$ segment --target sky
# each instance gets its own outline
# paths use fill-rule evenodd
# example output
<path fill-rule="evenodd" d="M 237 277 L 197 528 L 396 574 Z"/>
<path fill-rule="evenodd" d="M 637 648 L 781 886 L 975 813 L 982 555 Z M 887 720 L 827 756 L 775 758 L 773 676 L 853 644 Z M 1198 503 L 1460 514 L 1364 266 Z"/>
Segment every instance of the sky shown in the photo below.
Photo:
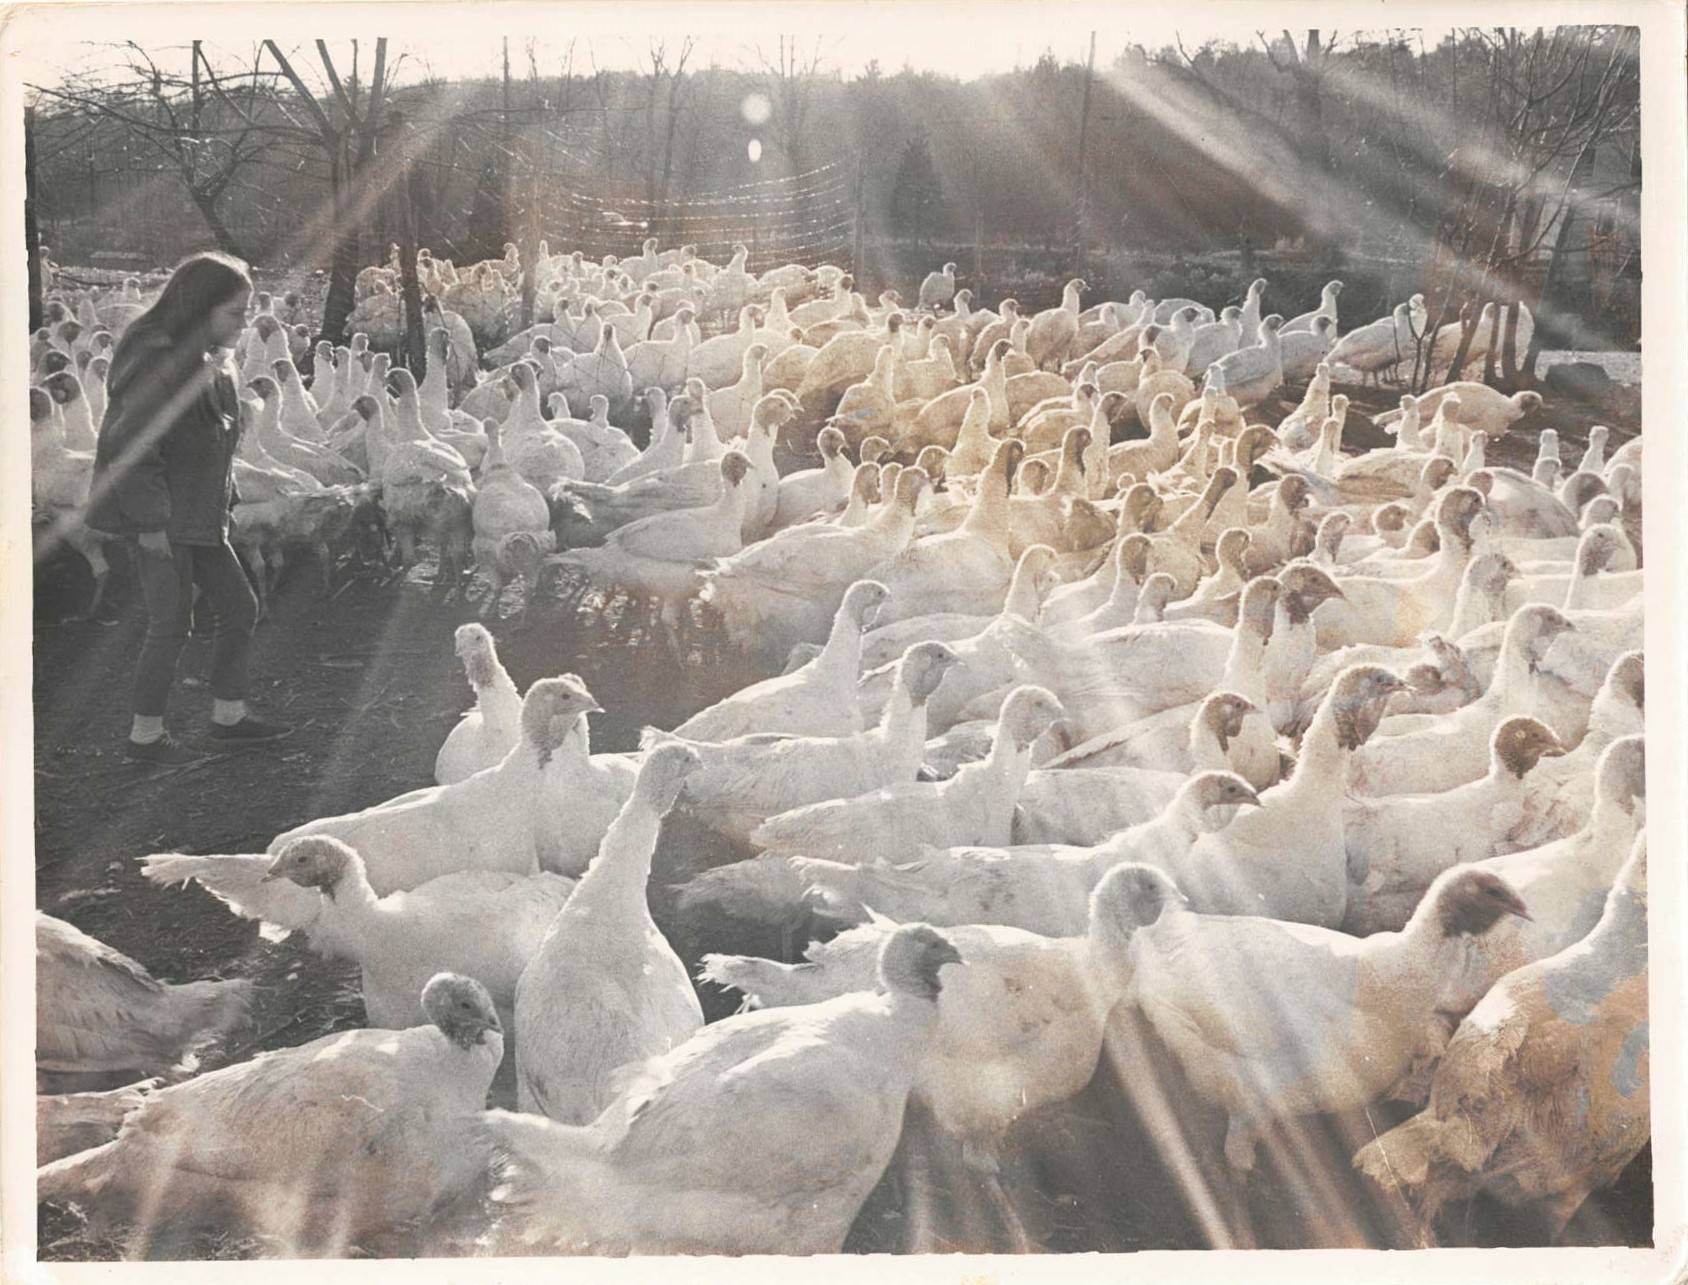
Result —
<path fill-rule="evenodd" d="M 390 35 L 392 49 L 406 53 L 416 78 L 428 70 L 446 79 L 498 74 L 504 36 L 509 35 L 513 75 L 525 74 L 530 40 L 542 75 L 556 75 L 573 36 L 577 70 L 644 65 L 650 40 L 696 38 L 691 65 L 754 69 L 773 56 L 781 33 L 795 33 L 806 62 L 818 43 L 822 69 L 854 77 L 876 58 L 887 75 L 907 67 L 966 78 L 1032 64 L 1046 49 L 1062 62 L 1083 62 L 1092 30 L 1097 33 L 1097 63 L 1104 68 L 1129 43 L 1159 47 L 1180 34 L 1191 48 L 1213 37 L 1252 41 L 1263 20 L 1284 16 L 1241 1 L 1219 6 L 1181 3 L 1175 12 L 1084 0 L 1062 3 L 937 0 L 812 0 L 800 5 L 739 0 L 695 0 L 691 2 L 574 0 L 561 4 L 413 5 L 397 6 L 228 4 L 195 6 L 115 5 L 85 12 L 71 6 L 56 7 L 51 20 L 19 32 L 27 78 L 45 85 L 112 60 L 111 50 L 100 42 L 132 37 L 167 64 L 186 64 L 186 42 L 197 36 L 238 61 L 260 36 L 274 36 L 286 50 L 303 46 L 313 67 L 316 60 L 301 26 L 330 39 L 337 53 L 351 35 Z M 1380 28 L 1410 21 L 1411 9 L 1359 0 L 1319 5 L 1320 17 L 1338 26 Z M 1425 28 L 1446 31 L 1446 18 Z"/>

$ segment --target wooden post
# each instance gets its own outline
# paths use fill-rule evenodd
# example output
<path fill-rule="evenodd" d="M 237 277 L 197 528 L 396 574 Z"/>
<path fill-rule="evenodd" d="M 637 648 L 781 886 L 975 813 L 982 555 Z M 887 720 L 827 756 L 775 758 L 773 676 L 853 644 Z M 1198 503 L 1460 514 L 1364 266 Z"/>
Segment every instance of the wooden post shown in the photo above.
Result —
<path fill-rule="evenodd" d="M 1075 215 L 1073 258 L 1073 271 L 1076 276 L 1082 274 L 1084 255 L 1088 189 L 1085 154 L 1091 103 L 1096 42 L 1096 31 L 1091 32 L 1083 91 L 1077 149 L 1078 194 Z"/>
<path fill-rule="evenodd" d="M 407 365 L 420 384 L 426 373 L 426 345 L 423 324 L 421 295 L 417 267 L 417 236 L 414 190 L 416 179 L 414 126 L 407 123 L 404 129 L 404 142 L 392 148 L 402 169 L 394 186 L 399 208 L 401 293 L 405 317 L 403 353 Z"/>
<path fill-rule="evenodd" d="M 28 288 L 29 326 L 32 333 L 43 325 L 45 320 L 40 242 L 36 205 L 35 107 L 26 107 L 24 120 L 26 188 L 24 208 Z"/>
<path fill-rule="evenodd" d="M 865 206 L 865 151 L 858 150 L 856 159 L 855 200 L 855 208 L 852 251 L 852 273 L 859 289 L 862 279 Z"/>

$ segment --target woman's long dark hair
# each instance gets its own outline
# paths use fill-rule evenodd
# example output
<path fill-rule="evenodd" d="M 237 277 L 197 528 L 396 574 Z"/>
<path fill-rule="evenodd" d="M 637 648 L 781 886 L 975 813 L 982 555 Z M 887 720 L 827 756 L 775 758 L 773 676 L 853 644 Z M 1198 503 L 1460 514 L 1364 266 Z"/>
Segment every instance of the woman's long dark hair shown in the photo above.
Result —
<path fill-rule="evenodd" d="M 170 342 L 161 362 L 152 357 L 153 373 L 166 387 L 175 387 L 204 369 L 202 336 L 211 309 L 253 288 L 249 270 L 240 259 L 218 252 L 203 252 L 188 257 L 177 266 L 157 300 L 128 326 L 112 354 L 107 395 L 116 398 L 137 373 L 136 355 L 159 336 Z"/>
<path fill-rule="evenodd" d="M 164 335 L 174 343 L 183 343 L 204 327 L 210 310 L 245 291 L 252 291 L 253 285 L 248 266 L 236 257 L 218 252 L 202 252 L 183 260 L 175 269 L 157 300 L 130 324 L 113 355 L 113 363 L 117 364 L 123 348 L 135 335 Z"/>

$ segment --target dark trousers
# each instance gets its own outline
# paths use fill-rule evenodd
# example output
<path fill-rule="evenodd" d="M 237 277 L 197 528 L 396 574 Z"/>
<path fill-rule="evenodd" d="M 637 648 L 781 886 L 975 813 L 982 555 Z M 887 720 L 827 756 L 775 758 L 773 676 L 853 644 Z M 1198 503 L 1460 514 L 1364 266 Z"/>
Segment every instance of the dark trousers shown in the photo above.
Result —
<path fill-rule="evenodd" d="M 136 544 L 131 546 L 148 620 L 145 638 L 137 663 L 133 693 L 133 713 L 142 716 L 163 716 L 179 655 L 188 635 L 193 607 L 193 588 L 197 585 L 215 621 L 209 688 L 216 699 L 244 700 L 248 689 L 248 657 L 258 606 L 238 558 L 226 540 L 218 546 L 172 544 L 169 557 L 146 553 Z"/>

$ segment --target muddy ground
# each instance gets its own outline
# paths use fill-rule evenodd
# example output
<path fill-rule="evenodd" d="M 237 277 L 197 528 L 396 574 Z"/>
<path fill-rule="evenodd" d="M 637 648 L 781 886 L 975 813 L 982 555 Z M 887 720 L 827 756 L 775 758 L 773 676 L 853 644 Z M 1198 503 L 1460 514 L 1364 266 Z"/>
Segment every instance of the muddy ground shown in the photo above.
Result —
<path fill-rule="evenodd" d="M 135 859 L 152 851 L 259 852 L 276 833 L 311 817 L 358 809 L 430 781 L 435 751 L 471 697 L 451 648 L 451 632 L 472 609 L 433 598 L 426 565 L 398 585 L 356 578 L 326 602 L 309 575 L 289 576 L 260 629 L 253 657 L 254 707 L 298 728 L 278 746 L 225 754 L 188 768 L 152 771 L 123 759 L 128 680 L 143 630 L 140 605 L 119 567 L 103 622 L 65 621 L 85 600 L 89 582 L 80 564 L 57 557 L 37 569 L 34 670 L 37 905 L 130 954 L 168 981 L 240 976 L 260 983 L 252 1028 L 207 1059 L 210 1066 L 362 1024 L 355 969 L 313 958 L 299 940 L 270 944 L 199 889 L 161 890 L 141 880 Z M 1212 1146 L 1223 1133 L 1151 1042 L 1124 1043 L 1118 1067 L 1105 1062 L 1084 1094 L 1022 1122 L 1006 1152 L 999 1199 L 960 1167 L 954 1154 L 913 1110 L 895 1161 L 863 1209 L 846 1248 L 854 1252 L 1012 1249 L 1016 1218 L 1029 1244 L 1053 1251 L 1201 1248 L 1213 1243 L 1202 1179 L 1222 1194 Z M 632 749 L 643 724 L 669 725 L 754 677 L 705 638 L 684 670 L 640 637 L 641 620 L 592 598 L 573 611 L 542 603 L 526 627 L 494 624 L 501 654 L 518 685 L 567 669 L 581 673 L 609 711 L 593 718 L 594 749 Z M 1260 1245 L 1378 1244 L 1385 1216 L 1362 1200 L 1345 1162 L 1355 1145 L 1394 1122 L 1374 1112 L 1372 1120 L 1312 1122 L 1261 1164 L 1242 1195 Z M 667 886 L 721 856 L 671 824 L 659 852 L 652 905 L 689 965 L 706 949 L 779 953 L 777 937 L 728 925 L 676 925 Z M 1573 1243 L 1646 1244 L 1652 1224 L 1650 1157 L 1645 1151 L 1614 1188 L 1589 1201 L 1566 1234 Z M 1593 420 L 1614 425 L 1614 448 L 1637 424 L 1624 405 L 1550 407 L 1526 427 L 1558 426 L 1572 462 Z M 188 740 L 203 734 L 210 698 L 200 681 L 209 646 L 195 640 L 184 655 L 169 724 Z M 88 1238 L 72 1218 L 48 1211 L 39 1227 L 43 1259 L 111 1258 L 120 1246 Z M 1473 1244 L 1531 1244 L 1535 1232 L 1498 1207 L 1479 1201 L 1452 1219 Z M 255 1248 L 232 1237 L 154 1243 L 157 1257 L 238 1256 Z M 1194 1170 L 1156 1144 L 1170 1134 L 1145 1122 L 1171 1116 L 1192 1141 Z M 449 1252 L 463 1243 L 440 1232 L 381 1252 Z M 1492 461 L 1528 465 L 1534 434 L 1520 431 Z M 714 992 L 702 997 L 712 1019 L 732 1010 L 733 1000 Z M 1366 396 L 1361 410 L 1392 404 Z M 1363 424 L 1351 445 L 1369 445 Z"/>

